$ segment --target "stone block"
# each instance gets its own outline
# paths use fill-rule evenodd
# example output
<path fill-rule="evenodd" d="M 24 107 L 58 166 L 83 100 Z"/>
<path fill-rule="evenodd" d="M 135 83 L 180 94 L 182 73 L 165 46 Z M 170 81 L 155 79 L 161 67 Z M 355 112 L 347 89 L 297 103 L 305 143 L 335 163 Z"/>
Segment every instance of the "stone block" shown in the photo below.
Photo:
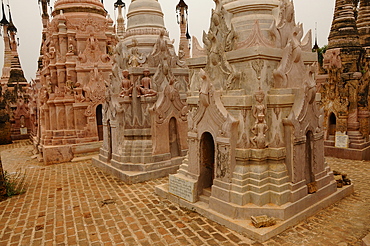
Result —
<path fill-rule="evenodd" d="M 194 202 L 196 202 L 196 191 L 195 189 L 196 185 L 196 181 L 194 180 L 189 179 L 184 176 L 178 175 L 169 175 L 169 193 L 170 193 L 181 198 L 193 203 Z"/>
<path fill-rule="evenodd" d="M 251 216 L 251 220 L 253 224 L 256 228 L 267 227 L 272 226 L 276 224 L 276 220 L 265 215 L 260 215 L 262 216 Z"/>
<path fill-rule="evenodd" d="M 43 151 L 43 155 L 44 163 L 47 164 L 53 164 L 67 162 L 72 160 L 74 156 L 71 146 L 44 146 Z"/>

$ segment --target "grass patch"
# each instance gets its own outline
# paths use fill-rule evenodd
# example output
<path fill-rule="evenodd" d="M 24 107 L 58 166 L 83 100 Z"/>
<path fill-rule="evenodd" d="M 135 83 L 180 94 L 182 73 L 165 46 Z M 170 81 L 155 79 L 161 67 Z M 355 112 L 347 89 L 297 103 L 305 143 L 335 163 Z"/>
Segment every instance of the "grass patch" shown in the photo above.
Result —
<path fill-rule="evenodd" d="M 4 171 L 4 182 L 6 190 L 6 192 L 5 196 L 10 197 L 21 194 L 25 193 L 26 189 L 25 188 L 25 184 L 26 172 L 22 172 L 19 168 L 19 171 L 11 173 Z"/>

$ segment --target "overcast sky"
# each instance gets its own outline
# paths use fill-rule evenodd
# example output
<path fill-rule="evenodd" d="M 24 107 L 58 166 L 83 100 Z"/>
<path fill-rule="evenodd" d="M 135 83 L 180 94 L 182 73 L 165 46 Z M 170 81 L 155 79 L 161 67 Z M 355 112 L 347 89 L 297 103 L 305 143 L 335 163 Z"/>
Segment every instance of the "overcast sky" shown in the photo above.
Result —
<path fill-rule="evenodd" d="M 18 36 L 20 43 L 19 50 L 19 54 L 23 70 L 28 81 L 35 76 L 40 47 L 41 37 L 41 24 L 40 9 L 38 4 L 38 0 L 3 0 L 6 5 L 9 1 L 12 13 L 13 21 L 18 30 Z M 311 28 L 314 34 L 315 22 L 317 22 L 318 36 L 319 47 L 327 44 L 327 39 L 331 24 L 334 8 L 335 0 L 295 0 L 296 18 L 296 22 L 302 22 L 305 34 Z M 203 30 L 208 30 L 211 10 L 214 6 L 213 0 L 185 0 L 189 7 L 189 30 L 191 35 L 196 37 L 201 41 Z M 179 29 L 176 20 L 176 15 L 175 8 L 179 0 L 159 0 L 165 15 L 165 24 L 170 33 L 170 38 L 178 40 L 179 34 Z M 115 0 L 104 0 L 105 7 L 114 21 L 117 15 L 113 7 Z M 3 50 L 4 44 L 1 40 L 0 45 L 0 66 L 2 69 L 3 63 Z M 123 0 L 126 4 L 126 10 L 128 10 L 129 0 Z M 51 0 L 51 7 L 55 1 Z"/>

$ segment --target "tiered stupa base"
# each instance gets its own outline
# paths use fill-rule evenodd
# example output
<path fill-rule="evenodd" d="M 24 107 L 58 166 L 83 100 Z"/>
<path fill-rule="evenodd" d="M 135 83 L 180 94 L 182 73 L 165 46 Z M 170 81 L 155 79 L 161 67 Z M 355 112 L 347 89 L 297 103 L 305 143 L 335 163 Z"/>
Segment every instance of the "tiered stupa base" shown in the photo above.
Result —
<path fill-rule="evenodd" d="M 164 184 L 156 187 L 156 193 L 165 198 L 169 199 L 169 200 L 182 206 L 197 212 L 202 215 L 218 223 L 238 232 L 246 235 L 251 238 L 258 241 L 263 242 L 274 236 L 295 225 L 306 218 L 313 215 L 322 209 L 332 204 L 353 193 L 353 185 L 349 186 L 345 186 L 342 188 L 338 188 L 336 192 L 326 197 L 327 190 L 331 187 L 326 187 L 313 194 L 309 195 L 295 203 L 288 204 L 283 206 L 267 206 L 260 207 L 253 205 L 248 205 L 243 207 L 244 210 L 260 210 L 262 215 L 266 210 L 287 214 L 293 211 L 301 211 L 289 218 L 285 220 L 278 220 L 275 226 L 260 228 L 254 227 L 250 219 L 243 220 L 233 219 L 211 209 L 208 203 L 202 199 L 197 202 L 193 203 L 190 202 L 177 197 L 169 193 L 168 188 L 168 184 Z"/>
<path fill-rule="evenodd" d="M 108 156 L 110 155 L 108 151 L 103 148 L 100 149 L 99 157 L 92 159 L 92 164 L 100 169 L 104 172 L 115 176 L 124 182 L 128 184 L 143 182 L 167 176 L 167 175 L 175 173 L 178 169 L 184 158 L 183 156 L 171 158 L 170 154 L 156 155 L 152 155 L 152 140 L 125 140 L 125 144 L 124 153 L 121 155 L 111 154 L 111 160 Z"/>
<path fill-rule="evenodd" d="M 338 201 L 352 193 L 354 189 L 352 185 L 337 188 L 337 184 L 329 167 L 314 175 L 314 188 L 310 189 L 305 180 L 295 183 L 290 182 L 286 167 L 282 157 L 283 149 L 270 149 L 260 150 L 237 151 L 237 157 L 240 161 L 246 156 L 261 156 L 263 160 L 237 166 L 232 174 L 232 183 L 214 179 L 211 187 L 200 190 L 200 181 L 188 171 L 190 166 L 189 160 L 185 159 L 176 175 L 170 175 L 168 183 L 156 187 L 156 193 L 160 196 L 196 212 L 229 228 L 246 235 L 258 241 L 263 242 L 291 227 L 322 209 Z M 274 226 L 263 228 L 254 227 L 251 220 L 251 216 L 260 216 L 263 215 L 274 218 L 278 221 Z"/>
<path fill-rule="evenodd" d="M 335 147 L 335 136 L 333 135 L 328 137 L 328 140 L 325 140 L 324 144 L 325 144 L 324 150 L 325 152 L 325 156 L 334 157 L 343 159 L 360 160 L 370 160 L 370 141 L 366 141 L 358 131 L 352 131 L 354 132 L 348 131 L 349 141 L 349 147 L 345 148 Z"/>

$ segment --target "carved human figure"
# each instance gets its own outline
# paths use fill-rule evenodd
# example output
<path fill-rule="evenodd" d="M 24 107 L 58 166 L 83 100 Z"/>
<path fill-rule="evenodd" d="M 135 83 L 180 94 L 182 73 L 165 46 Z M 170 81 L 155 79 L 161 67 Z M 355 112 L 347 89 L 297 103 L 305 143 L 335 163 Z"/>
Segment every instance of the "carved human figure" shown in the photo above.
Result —
<path fill-rule="evenodd" d="M 210 103 L 209 95 L 212 84 L 210 82 L 208 76 L 204 70 L 202 68 L 200 71 L 200 76 L 202 80 L 202 82 L 200 86 L 199 96 L 199 100 L 201 104 L 203 104 L 204 107 L 208 107 Z"/>
<path fill-rule="evenodd" d="M 140 67 L 146 60 L 146 56 L 140 53 L 138 47 L 138 41 L 135 39 L 133 39 L 132 42 L 132 47 L 130 51 L 130 54 L 128 64 L 132 66 L 133 67 Z"/>
<path fill-rule="evenodd" d="M 53 83 L 51 79 L 50 75 L 46 75 L 46 85 L 47 85 L 49 90 L 49 94 L 54 93 L 55 93 L 56 87 L 56 83 Z"/>
<path fill-rule="evenodd" d="M 256 120 L 255 123 L 259 122 L 258 121 L 257 116 L 261 114 L 264 115 L 266 115 L 266 108 L 264 104 L 262 103 L 264 99 L 264 92 L 261 90 L 260 90 L 255 93 L 255 98 L 258 103 L 254 106 L 253 111 L 253 115 Z"/>
<path fill-rule="evenodd" d="M 72 76 L 68 74 L 67 76 L 66 87 L 66 93 L 72 95 L 73 95 L 73 91 L 74 87 L 75 86 L 73 81 L 72 80 Z"/>
<path fill-rule="evenodd" d="M 40 90 L 40 104 L 43 105 L 46 103 L 49 97 L 49 95 L 48 91 L 47 86 L 43 85 L 41 89 Z"/>
<path fill-rule="evenodd" d="M 75 51 L 72 38 L 69 38 L 68 53 L 73 54 L 74 54 L 74 49 Z"/>
<path fill-rule="evenodd" d="M 122 73 L 123 77 L 121 85 L 122 86 L 122 90 L 120 94 L 120 97 L 131 96 L 132 96 L 133 84 L 130 79 L 128 79 L 129 74 L 128 70 L 123 70 Z"/>
<path fill-rule="evenodd" d="M 50 62 L 54 64 L 55 62 L 56 54 L 56 50 L 54 46 L 54 42 L 52 40 L 50 43 L 49 49 L 49 53 L 46 54 L 47 58 L 48 56 L 49 62 Z"/>
<path fill-rule="evenodd" d="M 261 149 L 266 148 L 266 137 L 265 133 L 266 133 L 268 129 L 267 125 L 265 121 L 265 116 L 261 114 L 258 114 L 257 117 L 257 122 L 253 127 L 251 131 L 256 135 L 251 139 L 252 141 L 252 143 L 256 148 Z"/>
<path fill-rule="evenodd" d="M 181 43 L 179 49 L 178 53 L 178 57 L 180 61 L 181 61 L 185 60 L 185 56 L 184 45 L 182 44 Z"/>
<path fill-rule="evenodd" d="M 143 96 L 147 97 L 154 96 L 158 95 L 156 91 L 152 89 L 152 81 L 150 77 L 149 76 L 150 73 L 148 69 L 145 69 L 143 73 L 144 73 L 144 77 L 141 80 L 141 84 L 136 86 L 138 93 L 137 97 Z"/>
<path fill-rule="evenodd" d="M 264 93 L 261 89 L 255 93 L 255 98 L 257 102 L 253 109 L 253 115 L 255 119 L 255 124 L 252 128 L 251 130 L 253 134 L 255 134 L 256 135 L 250 139 L 252 143 L 256 148 L 261 149 L 266 148 L 266 137 L 265 133 L 266 133 L 268 129 L 265 117 L 266 117 L 266 109 L 264 104 L 262 103 L 264 99 Z"/>
<path fill-rule="evenodd" d="M 171 57 L 171 54 L 170 54 L 168 49 L 166 40 L 164 39 L 165 31 L 166 30 L 162 30 L 161 29 L 160 34 L 155 44 L 152 52 L 150 56 L 152 57 L 154 63 L 153 66 L 157 66 L 161 61 L 165 57 Z"/>
<path fill-rule="evenodd" d="M 177 91 L 175 87 L 174 88 L 175 78 L 171 78 L 169 82 L 169 84 L 165 89 L 165 94 L 169 97 L 170 101 L 174 101 L 175 99 L 175 98 Z"/>
<path fill-rule="evenodd" d="M 81 87 L 80 83 L 77 82 L 75 85 L 74 92 L 75 90 L 75 100 L 78 102 L 83 102 L 85 101 L 85 97 L 83 95 L 83 89 Z"/>
<path fill-rule="evenodd" d="M 155 56 L 160 54 L 160 53 L 168 51 L 167 50 L 167 44 L 164 38 L 165 31 L 162 29 L 160 32 L 160 34 L 154 46 L 153 51 L 151 55 Z"/>

